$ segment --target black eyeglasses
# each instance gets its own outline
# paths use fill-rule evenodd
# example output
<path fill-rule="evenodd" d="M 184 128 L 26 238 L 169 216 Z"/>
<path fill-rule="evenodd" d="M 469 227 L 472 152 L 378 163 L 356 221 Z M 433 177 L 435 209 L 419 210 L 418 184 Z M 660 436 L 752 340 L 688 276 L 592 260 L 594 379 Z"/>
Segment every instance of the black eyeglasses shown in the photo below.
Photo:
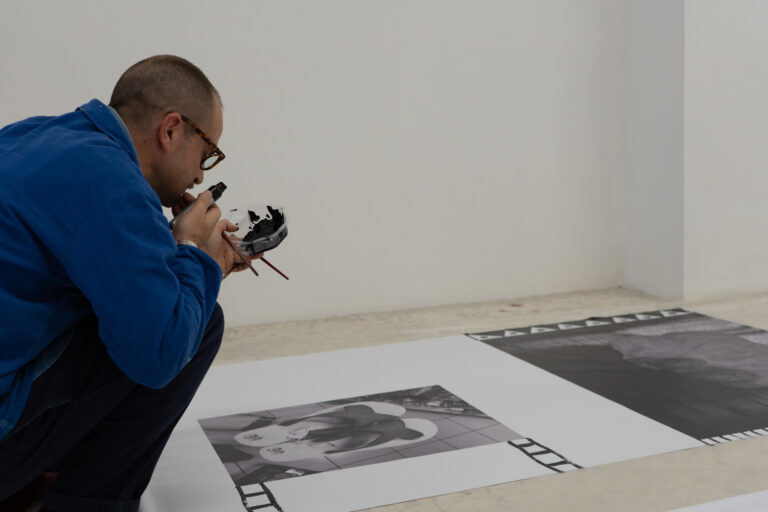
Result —
<path fill-rule="evenodd" d="M 209 146 L 212 150 L 205 155 L 201 161 L 200 166 L 201 170 L 209 170 L 211 169 L 225 158 L 225 155 L 211 139 L 193 122 L 183 115 L 181 115 L 182 120 L 188 124 Z"/>

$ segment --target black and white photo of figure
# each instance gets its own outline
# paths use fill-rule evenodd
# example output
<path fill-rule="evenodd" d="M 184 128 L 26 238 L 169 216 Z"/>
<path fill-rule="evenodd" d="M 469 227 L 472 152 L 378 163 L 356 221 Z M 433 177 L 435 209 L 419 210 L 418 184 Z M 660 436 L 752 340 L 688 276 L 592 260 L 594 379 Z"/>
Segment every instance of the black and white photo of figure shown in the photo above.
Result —
<path fill-rule="evenodd" d="M 275 248 L 287 235 L 286 217 L 282 208 L 264 204 L 262 205 L 252 205 L 246 208 L 235 208 L 228 211 L 225 215 L 227 219 L 238 227 L 237 235 L 232 238 L 237 247 L 247 253 L 253 255 Z"/>
<path fill-rule="evenodd" d="M 761 429 L 768 426 L 768 332 L 699 314 L 679 310 L 628 315 L 470 335 L 499 349 L 692 437 L 703 439 Z"/>
<path fill-rule="evenodd" d="M 520 435 L 489 417 L 440 386 L 425 387 L 311 404 L 198 420 L 201 426 L 236 485 L 240 486 L 347 468 L 519 439 Z"/>

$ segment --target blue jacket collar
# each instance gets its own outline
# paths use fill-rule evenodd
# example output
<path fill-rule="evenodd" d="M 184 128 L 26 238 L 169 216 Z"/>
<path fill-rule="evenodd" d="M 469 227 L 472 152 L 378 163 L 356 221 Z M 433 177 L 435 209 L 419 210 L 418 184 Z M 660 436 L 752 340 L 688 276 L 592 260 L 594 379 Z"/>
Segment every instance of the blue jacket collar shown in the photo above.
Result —
<path fill-rule="evenodd" d="M 112 109 L 97 99 L 92 99 L 91 101 L 81 106 L 77 110 L 82 112 L 103 132 L 109 136 L 125 149 L 138 166 L 139 163 L 138 156 L 132 140 L 124 125 L 116 118 L 115 113 Z"/>

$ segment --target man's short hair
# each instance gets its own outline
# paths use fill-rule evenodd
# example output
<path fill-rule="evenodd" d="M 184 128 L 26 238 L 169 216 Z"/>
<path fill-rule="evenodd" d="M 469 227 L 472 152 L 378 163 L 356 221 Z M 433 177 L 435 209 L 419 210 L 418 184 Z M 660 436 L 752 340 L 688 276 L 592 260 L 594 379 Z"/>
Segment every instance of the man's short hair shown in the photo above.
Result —
<path fill-rule="evenodd" d="M 109 105 L 120 113 L 127 124 L 143 129 L 170 112 L 179 112 L 199 124 L 207 122 L 213 110 L 214 97 L 220 101 L 219 94 L 205 75 L 198 67 L 183 58 L 171 55 L 157 55 L 140 61 L 126 70 L 119 79 L 114 88 Z"/>

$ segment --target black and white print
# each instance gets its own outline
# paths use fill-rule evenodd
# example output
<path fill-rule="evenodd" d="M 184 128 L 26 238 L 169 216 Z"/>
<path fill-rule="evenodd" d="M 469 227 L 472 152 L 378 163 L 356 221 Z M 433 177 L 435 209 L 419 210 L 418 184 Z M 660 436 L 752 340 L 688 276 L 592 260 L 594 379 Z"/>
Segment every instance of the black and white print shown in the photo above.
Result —
<path fill-rule="evenodd" d="M 447 390 L 437 385 L 432 386 L 304 405 L 198 420 L 201 426 L 236 485 L 240 486 L 448 451 L 520 439 L 520 435 L 486 415 Z"/>
<path fill-rule="evenodd" d="M 702 440 L 744 432 L 761 434 L 768 423 L 768 332 L 683 310 L 666 310 L 644 313 L 474 334 L 470 336 L 541 368 L 688 435 Z"/>

